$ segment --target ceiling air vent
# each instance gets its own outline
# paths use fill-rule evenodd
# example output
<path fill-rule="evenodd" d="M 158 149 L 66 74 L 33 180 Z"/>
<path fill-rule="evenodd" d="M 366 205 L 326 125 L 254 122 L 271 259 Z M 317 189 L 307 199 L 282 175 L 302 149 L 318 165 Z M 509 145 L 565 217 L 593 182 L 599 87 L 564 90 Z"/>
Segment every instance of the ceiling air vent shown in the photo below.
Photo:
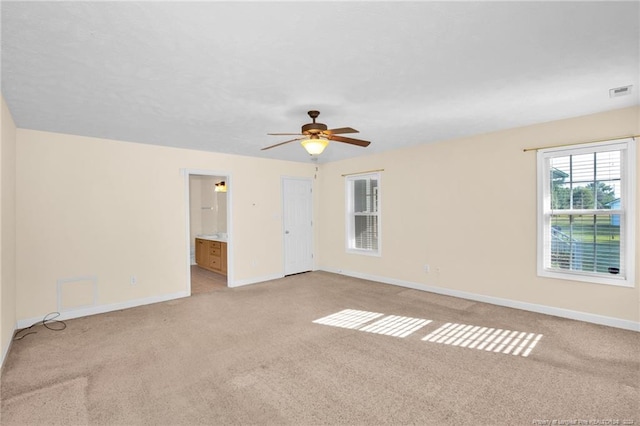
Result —
<path fill-rule="evenodd" d="M 619 87 L 617 88 L 613 88 L 609 90 L 609 94 L 610 98 L 611 98 L 628 95 L 631 94 L 632 89 L 632 85 L 628 85 L 628 86 Z"/>

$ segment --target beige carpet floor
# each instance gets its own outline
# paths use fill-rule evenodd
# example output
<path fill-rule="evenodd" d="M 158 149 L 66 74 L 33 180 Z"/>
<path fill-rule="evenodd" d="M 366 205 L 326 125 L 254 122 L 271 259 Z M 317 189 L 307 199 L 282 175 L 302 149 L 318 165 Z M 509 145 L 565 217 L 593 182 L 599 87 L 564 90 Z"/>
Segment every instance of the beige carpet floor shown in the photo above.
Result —
<path fill-rule="evenodd" d="M 208 292 L 221 290 L 227 288 L 227 277 L 221 274 L 207 270 L 196 265 L 191 265 L 190 269 L 191 277 L 191 294 L 195 295 Z"/>
<path fill-rule="evenodd" d="M 0 425 L 116 425 L 353 424 L 496 425 L 569 424 L 640 424 L 640 333 L 490 305 L 321 272 L 313 272 L 255 285 L 206 293 L 178 300 L 66 321 L 67 329 L 57 332 L 37 327 L 37 333 L 13 343 L 2 372 Z M 495 330 L 516 331 L 510 343 L 520 340 L 512 349 L 498 345 Z M 467 327 L 479 336 L 459 342 L 448 339 Z"/>

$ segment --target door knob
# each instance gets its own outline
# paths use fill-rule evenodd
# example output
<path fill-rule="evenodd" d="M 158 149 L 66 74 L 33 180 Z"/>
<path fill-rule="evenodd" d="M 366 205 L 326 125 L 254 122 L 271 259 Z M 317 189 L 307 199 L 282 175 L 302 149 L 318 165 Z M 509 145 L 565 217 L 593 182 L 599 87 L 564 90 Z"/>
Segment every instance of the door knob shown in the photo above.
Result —
<path fill-rule="evenodd" d="M 285 234 L 289 234 L 290 233 L 287 229 L 285 232 Z"/>

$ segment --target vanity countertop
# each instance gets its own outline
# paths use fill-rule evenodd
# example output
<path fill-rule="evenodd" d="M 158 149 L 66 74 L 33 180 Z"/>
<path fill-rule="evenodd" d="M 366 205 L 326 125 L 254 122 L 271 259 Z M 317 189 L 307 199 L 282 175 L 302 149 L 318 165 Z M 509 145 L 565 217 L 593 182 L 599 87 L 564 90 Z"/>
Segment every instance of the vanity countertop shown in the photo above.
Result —
<path fill-rule="evenodd" d="M 212 241 L 224 242 L 226 243 L 228 239 L 227 235 L 225 234 L 210 234 L 208 235 L 197 235 L 196 238 Z"/>

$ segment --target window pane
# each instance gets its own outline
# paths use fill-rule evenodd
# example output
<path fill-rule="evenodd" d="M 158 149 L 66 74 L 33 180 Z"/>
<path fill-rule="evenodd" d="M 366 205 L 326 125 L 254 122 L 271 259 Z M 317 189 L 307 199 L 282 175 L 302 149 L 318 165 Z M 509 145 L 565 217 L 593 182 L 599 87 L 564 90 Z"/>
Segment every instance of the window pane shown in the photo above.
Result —
<path fill-rule="evenodd" d="M 571 190 L 570 183 L 565 181 L 569 174 L 565 173 L 558 169 L 552 168 L 551 171 L 551 209 L 570 209 L 570 202 Z"/>
<path fill-rule="evenodd" d="M 353 198 L 354 212 L 356 213 L 377 212 L 377 180 L 369 179 L 359 179 L 353 181 Z"/>
<path fill-rule="evenodd" d="M 571 156 L 571 181 L 575 183 L 586 183 L 593 182 L 595 169 L 594 170 L 595 154 L 593 153 L 584 154 Z"/>
<path fill-rule="evenodd" d="M 378 250 L 378 217 L 366 215 L 367 216 L 355 216 L 355 248 L 361 249 L 374 250 Z"/>
<path fill-rule="evenodd" d="M 604 181 L 600 180 L 596 182 L 597 209 L 620 209 L 620 179 L 617 180 L 606 180 Z"/>
<path fill-rule="evenodd" d="M 551 247 L 550 254 L 551 268 L 602 273 L 617 275 L 620 271 L 620 215 L 564 215 L 552 215 L 551 220 L 550 237 Z"/>
<path fill-rule="evenodd" d="M 621 151 L 607 151 L 605 152 L 600 152 L 596 153 L 596 180 L 615 180 L 619 181 L 621 176 Z"/>
<path fill-rule="evenodd" d="M 347 198 L 349 201 L 347 204 L 347 248 L 356 250 L 360 253 L 366 252 L 370 254 L 378 255 L 380 250 L 379 231 L 380 221 L 378 216 L 379 212 L 379 201 L 378 194 L 380 177 L 378 173 L 348 177 L 346 181 L 347 183 Z"/>
<path fill-rule="evenodd" d="M 592 209 L 596 208 L 595 200 L 594 187 L 593 183 L 587 183 L 582 182 L 578 183 L 575 183 L 572 189 L 571 193 L 572 209 Z"/>
<path fill-rule="evenodd" d="M 353 181 L 353 192 L 354 212 L 363 212 L 367 211 L 366 202 L 367 185 L 368 179 L 361 179 Z"/>
<path fill-rule="evenodd" d="M 620 197 L 621 158 L 620 151 L 607 151 L 602 152 L 554 157 L 549 160 L 550 170 L 550 194 L 551 209 L 603 209 L 610 208 L 608 205 Z"/>
<path fill-rule="evenodd" d="M 551 209 L 569 209 L 571 206 L 570 202 L 571 196 L 571 156 L 561 156 L 561 157 L 550 158 L 550 177 Z"/>

